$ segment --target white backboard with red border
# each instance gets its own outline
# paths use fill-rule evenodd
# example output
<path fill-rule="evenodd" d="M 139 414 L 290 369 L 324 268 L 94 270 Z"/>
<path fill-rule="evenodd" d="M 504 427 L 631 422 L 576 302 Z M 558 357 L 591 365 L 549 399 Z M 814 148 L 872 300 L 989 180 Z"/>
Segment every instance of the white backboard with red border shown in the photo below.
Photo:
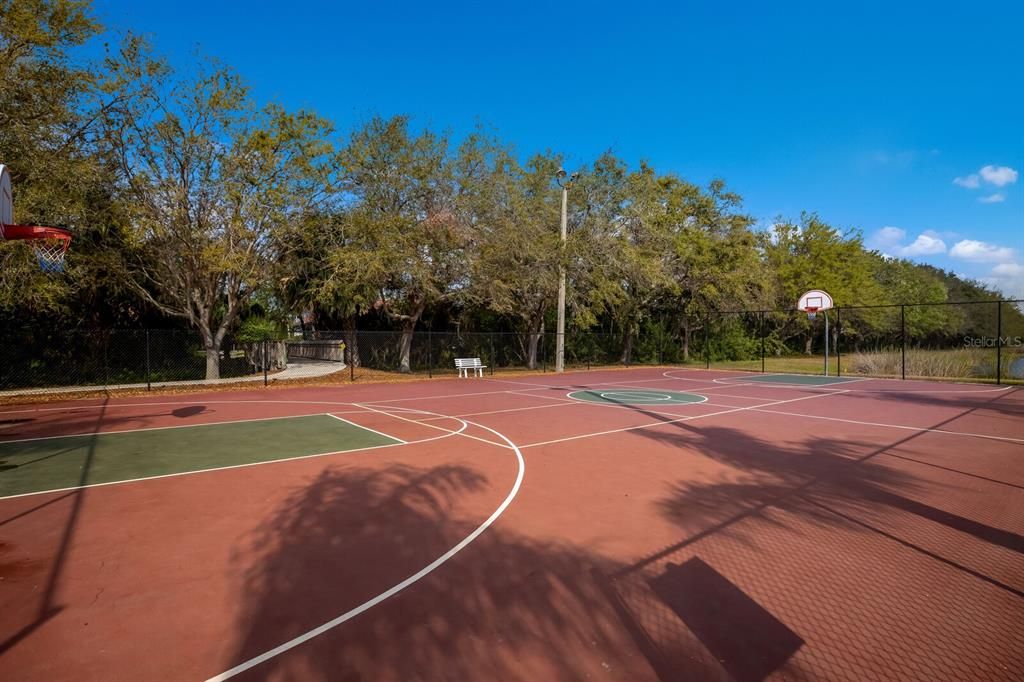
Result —
<path fill-rule="evenodd" d="M 828 293 L 822 290 L 813 289 L 803 294 L 800 298 L 797 305 L 797 309 L 801 311 L 821 311 L 833 308 L 833 299 Z"/>
<path fill-rule="evenodd" d="M 13 209 L 12 190 L 9 172 L 5 166 L 0 163 L 0 225 L 5 225 L 14 224 L 13 215 Z"/>

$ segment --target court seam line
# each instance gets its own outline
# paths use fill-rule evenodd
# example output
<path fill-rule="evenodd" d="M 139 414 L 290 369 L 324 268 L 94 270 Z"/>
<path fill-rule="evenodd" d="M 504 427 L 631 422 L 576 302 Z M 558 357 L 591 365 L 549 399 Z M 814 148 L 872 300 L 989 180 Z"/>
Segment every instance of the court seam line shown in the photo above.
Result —
<path fill-rule="evenodd" d="M 671 420 L 645 424 L 617 429 L 579 435 L 522 445 L 522 449 L 599 436 L 667 425 L 680 422 L 696 420 L 720 415 L 752 410 L 759 406 L 752 406 L 731 409 L 700 415 L 691 415 Z M 765 407 L 777 404 L 782 404 L 817 398 L 828 397 L 836 393 L 829 393 L 801 397 L 790 399 L 765 403 L 759 407 Z"/>
<path fill-rule="evenodd" d="M 165 430 L 234 424 L 287 419 L 318 416 L 334 416 L 324 412 L 299 415 L 292 415 L 223 421 L 192 424 L 183 424 L 154 427 L 146 427 L 135 429 L 125 429 L 109 431 L 96 431 L 81 433 L 33 437 L 21 439 L 0 440 L 0 446 L 6 444 L 32 442 L 42 440 L 58 439 L 80 437 L 92 437 L 100 435 L 118 435 L 159 430 Z"/>
<path fill-rule="evenodd" d="M 525 472 L 525 460 L 519 447 L 505 435 L 489 427 L 472 422 L 463 422 L 465 428 L 469 423 L 488 431 L 505 441 L 506 445 L 485 441 L 499 447 L 512 450 L 516 456 L 518 469 L 515 481 L 510 491 L 498 507 L 480 525 L 453 547 L 415 573 L 385 591 L 342 614 L 255 657 L 248 659 L 224 672 L 207 679 L 206 682 L 222 682 L 302 644 L 356 617 L 418 582 L 439 568 L 471 543 L 497 521 L 516 497 L 521 487 Z M 425 411 L 419 412 L 431 414 Z"/>
<path fill-rule="evenodd" d="M 461 432 L 449 432 L 443 435 L 402 443 L 395 443 L 344 450 L 338 450 L 291 457 L 195 470 L 112 481 L 23 493 L 0 497 L 0 501 L 44 494 L 118 485 L 167 478 L 214 472 L 270 464 L 294 461 L 387 448 L 419 444 L 457 435 Z"/>
<path fill-rule="evenodd" d="M 422 425 L 427 427 L 448 432 L 450 431 L 442 427 L 390 413 L 378 408 L 389 408 L 393 406 L 386 405 L 372 406 L 368 404 L 363 404 L 353 403 L 357 406 L 373 412 L 412 423 Z M 461 430 L 456 434 L 472 439 L 497 447 L 507 448 L 508 446 L 465 433 Z M 442 417 L 462 421 L 460 418 L 427 411 L 417 410 L 409 410 L 417 413 L 426 414 L 432 414 L 437 415 L 431 419 Z M 394 408 L 401 410 L 404 408 Z"/>
<path fill-rule="evenodd" d="M 764 409 L 755 406 L 748 409 L 753 411 L 779 415 L 841 422 L 859 425 L 937 433 L 966 437 L 970 437 L 1024 444 L 1024 438 L 1016 438 L 956 431 L 904 425 L 880 423 L 817 415 L 812 415 Z"/>
<path fill-rule="evenodd" d="M 403 444 L 408 442 L 404 440 L 384 433 L 375 429 L 361 425 L 331 413 L 324 413 L 333 418 L 361 429 L 365 430 L 386 438 L 397 441 Z"/>

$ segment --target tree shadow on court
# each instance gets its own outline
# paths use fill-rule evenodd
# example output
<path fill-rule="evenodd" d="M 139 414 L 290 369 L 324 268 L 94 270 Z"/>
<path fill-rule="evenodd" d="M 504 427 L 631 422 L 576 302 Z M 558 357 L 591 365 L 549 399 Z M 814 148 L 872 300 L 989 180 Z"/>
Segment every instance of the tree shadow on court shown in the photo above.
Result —
<path fill-rule="evenodd" d="M 104 400 L 92 422 L 91 437 L 81 464 L 79 477 L 76 488 L 65 494 L 4 520 L 5 524 L 54 503 L 67 501 L 69 508 L 57 545 L 48 560 L 34 560 L 29 563 L 38 569 L 26 577 L 36 581 L 45 573 L 45 579 L 38 582 L 41 587 L 26 593 L 29 599 L 38 594 L 37 604 L 34 610 L 34 615 L 24 626 L 12 633 L 3 633 L 0 643 L 0 655 L 30 635 L 64 609 L 57 601 L 57 594 L 60 587 L 66 561 L 78 526 L 88 489 L 83 487 L 88 483 L 96 453 L 99 432 L 106 415 L 108 401 Z M 13 543 L 6 548 L 9 552 L 14 549 Z"/>
<path fill-rule="evenodd" d="M 242 679 L 367 680 L 446 679 L 573 679 L 627 669 L 624 660 L 636 655 L 603 588 L 590 574 L 601 561 L 578 549 L 524 537 L 510 531 L 500 520 L 430 575 L 334 629 L 251 669 Z M 393 465 L 383 470 L 330 469 L 290 496 L 253 535 L 240 541 L 233 560 L 243 581 L 238 592 L 244 602 L 234 651 L 226 668 L 255 657 L 349 611 L 409 577 L 459 543 L 492 511 L 496 503 L 486 478 L 458 465 L 425 469 Z"/>
<path fill-rule="evenodd" d="M 48 422 L 37 419 L 24 419 L 16 420 L 16 426 L 2 431 L 4 438 L 13 440 L 25 437 L 46 437 L 54 435 L 54 427 L 59 426 L 61 434 L 75 434 L 92 435 L 102 429 L 107 431 L 149 428 L 170 425 L 166 423 L 154 424 L 151 420 L 155 418 L 172 417 L 179 419 L 186 419 L 202 414 L 217 411 L 204 405 L 190 405 L 169 410 L 163 409 L 143 414 L 118 414 L 118 411 L 108 411 L 108 406 L 105 401 L 101 406 L 93 406 L 89 409 L 73 409 L 59 414 L 59 421 Z M 33 426 L 44 427 L 45 431 L 27 429 L 22 431 L 21 426 L 29 427 Z M 104 416 L 98 424 L 97 411 Z"/>
<path fill-rule="evenodd" d="M 992 385 L 992 392 L 972 391 L 964 394 L 952 393 L 930 393 L 926 391 L 916 392 L 912 390 L 904 391 L 888 391 L 866 392 L 852 391 L 843 397 L 883 401 L 900 405 L 909 409 L 919 408 L 923 406 L 948 408 L 966 410 L 965 414 L 977 411 L 984 411 L 991 417 L 1001 416 L 1017 426 L 1018 437 L 1024 437 L 1018 434 L 1024 430 L 1020 425 L 1024 422 L 1024 387 L 1011 388 L 996 392 L 1000 387 Z M 947 389 L 940 382 L 933 391 L 957 391 L 956 384 L 950 384 Z"/>

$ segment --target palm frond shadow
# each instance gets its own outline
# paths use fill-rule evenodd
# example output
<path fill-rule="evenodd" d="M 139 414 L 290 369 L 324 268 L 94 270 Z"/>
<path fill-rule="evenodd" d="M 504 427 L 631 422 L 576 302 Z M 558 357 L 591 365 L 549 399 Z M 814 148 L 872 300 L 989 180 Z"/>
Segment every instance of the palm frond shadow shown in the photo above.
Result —
<path fill-rule="evenodd" d="M 575 678 L 590 665 L 596 675 L 602 663 L 623 668 L 617 657 L 631 655 L 614 610 L 598 583 L 588 577 L 601 561 L 576 548 L 519 536 L 498 522 L 434 573 L 333 630 L 259 666 L 257 676 L 314 679 L 450 679 Z M 403 580 L 459 542 L 490 512 L 467 516 L 458 499 L 485 491 L 488 481 L 474 471 L 456 465 L 423 469 L 395 464 L 383 469 L 332 468 L 295 492 L 250 537 L 240 540 L 233 559 L 243 578 L 238 590 L 244 603 L 230 665 L 249 659 L 338 616 Z M 575 655 L 580 650 L 599 650 L 601 655 L 582 661 Z"/>

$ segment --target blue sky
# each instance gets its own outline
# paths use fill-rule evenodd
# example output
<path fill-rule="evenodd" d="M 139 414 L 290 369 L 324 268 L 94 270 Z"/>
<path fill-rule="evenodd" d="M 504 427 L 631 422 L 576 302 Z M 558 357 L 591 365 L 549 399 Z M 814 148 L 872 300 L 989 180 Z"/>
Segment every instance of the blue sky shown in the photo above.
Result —
<path fill-rule="evenodd" d="M 915 258 L 989 283 L 1024 298 L 1024 79 L 1024 2 L 999 2 L 715 3 L 569 2 L 547 5 L 484 3 L 203 2 L 147 3 L 123 0 L 95 0 L 96 14 L 110 30 L 143 32 L 177 65 L 187 64 L 198 50 L 234 66 L 252 86 L 257 99 L 316 109 L 345 131 L 372 115 L 410 114 L 416 122 L 461 135 L 483 120 L 524 154 L 548 148 L 566 154 L 570 165 L 586 163 L 608 148 L 632 163 L 644 159 L 699 183 L 719 176 L 744 197 L 744 208 L 766 226 L 778 215 L 796 219 L 802 210 L 815 211 L 833 225 L 862 229 L 869 244 L 889 254 Z"/>

